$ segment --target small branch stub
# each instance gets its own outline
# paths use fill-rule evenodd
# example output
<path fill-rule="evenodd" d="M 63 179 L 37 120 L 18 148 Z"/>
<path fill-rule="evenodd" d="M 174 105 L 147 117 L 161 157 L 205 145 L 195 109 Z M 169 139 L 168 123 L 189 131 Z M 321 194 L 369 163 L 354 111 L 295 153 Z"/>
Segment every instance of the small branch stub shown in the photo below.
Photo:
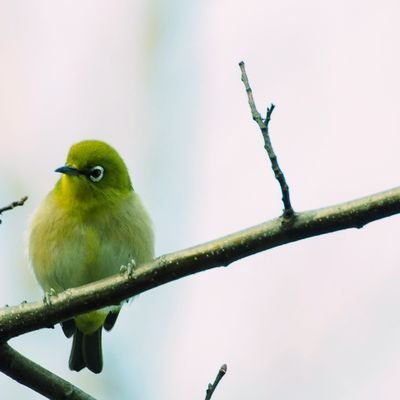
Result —
<path fill-rule="evenodd" d="M 18 206 L 23 206 L 26 201 L 28 198 L 29 197 L 25 196 L 20 199 L 20 200 L 12 202 L 12 203 L 6 206 L 0 208 L 0 216 L 3 212 L 11 210 Z M 1 224 L 1 219 L 0 222 Z"/>
<path fill-rule="evenodd" d="M 256 107 L 254 99 L 245 68 L 245 64 L 242 60 L 239 64 L 242 73 L 241 79 L 245 87 L 248 98 L 249 105 L 251 110 L 253 120 L 257 123 L 262 133 L 264 140 L 264 147 L 269 157 L 274 174 L 280 185 L 282 194 L 282 199 L 284 207 L 283 214 L 286 217 L 290 217 L 294 215 L 294 211 L 291 204 L 288 185 L 287 185 L 285 177 L 278 163 L 276 154 L 273 149 L 269 134 L 269 123 L 275 106 L 273 103 L 268 109 L 264 120 Z"/>
<path fill-rule="evenodd" d="M 210 400 L 216 388 L 220 381 L 227 371 L 227 365 L 225 364 L 223 364 L 220 368 L 215 379 L 213 384 L 209 384 L 207 389 L 206 394 L 205 400 Z"/>

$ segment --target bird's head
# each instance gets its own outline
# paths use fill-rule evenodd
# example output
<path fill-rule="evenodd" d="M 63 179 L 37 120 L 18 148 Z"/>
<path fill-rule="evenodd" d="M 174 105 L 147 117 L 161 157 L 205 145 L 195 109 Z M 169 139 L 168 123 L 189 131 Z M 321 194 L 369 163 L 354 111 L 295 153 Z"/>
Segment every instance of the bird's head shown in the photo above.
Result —
<path fill-rule="evenodd" d="M 96 140 L 87 140 L 75 144 L 70 148 L 65 165 L 56 169 L 55 171 L 63 174 L 56 187 L 57 192 L 65 199 L 89 201 L 93 199 L 100 200 L 111 200 L 127 194 L 132 191 L 132 185 L 127 168 L 123 160 L 114 148 L 104 142 Z"/>

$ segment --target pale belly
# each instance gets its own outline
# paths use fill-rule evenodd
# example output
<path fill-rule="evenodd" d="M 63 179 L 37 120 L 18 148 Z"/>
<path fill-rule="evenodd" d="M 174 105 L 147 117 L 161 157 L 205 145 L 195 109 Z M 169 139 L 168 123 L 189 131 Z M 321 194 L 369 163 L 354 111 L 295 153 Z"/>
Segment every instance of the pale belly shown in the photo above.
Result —
<path fill-rule="evenodd" d="M 113 226 L 108 226 L 106 231 L 100 231 L 93 226 L 71 222 L 61 224 L 56 221 L 50 224 L 48 220 L 35 225 L 31 241 L 31 248 L 37 249 L 30 252 L 32 266 L 39 282 L 45 291 L 52 289 L 59 292 L 69 288 L 76 287 L 110 276 L 119 272 L 121 265 L 125 265 L 135 256 L 131 254 L 132 246 L 119 240 L 113 240 Z"/>

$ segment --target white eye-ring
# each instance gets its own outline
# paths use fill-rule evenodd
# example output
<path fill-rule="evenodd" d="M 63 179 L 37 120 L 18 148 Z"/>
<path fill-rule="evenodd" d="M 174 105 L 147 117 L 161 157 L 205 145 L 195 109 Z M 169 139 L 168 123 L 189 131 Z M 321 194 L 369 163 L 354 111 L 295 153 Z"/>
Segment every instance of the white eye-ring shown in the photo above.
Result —
<path fill-rule="evenodd" d="M 104 168 L 101 166 L 95 166 L 89 171 L 88 175 L 89 179 L 93 182 L 98 182 L 103 178 L 104 174 Z"/>

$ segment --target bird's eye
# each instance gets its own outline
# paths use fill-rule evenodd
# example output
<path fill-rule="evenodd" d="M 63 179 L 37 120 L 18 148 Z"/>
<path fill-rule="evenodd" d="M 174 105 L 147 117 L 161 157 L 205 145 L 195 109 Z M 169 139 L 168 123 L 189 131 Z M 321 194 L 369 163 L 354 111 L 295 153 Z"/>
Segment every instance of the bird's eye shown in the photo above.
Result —
<path fill-rule="evenodd" d="M 103 178 L 104 174 L 104 168 L 101 166 L 95 166 L 89 171 L 88 175 L 89 179 L 93 182 L 98 182 Z"/>

